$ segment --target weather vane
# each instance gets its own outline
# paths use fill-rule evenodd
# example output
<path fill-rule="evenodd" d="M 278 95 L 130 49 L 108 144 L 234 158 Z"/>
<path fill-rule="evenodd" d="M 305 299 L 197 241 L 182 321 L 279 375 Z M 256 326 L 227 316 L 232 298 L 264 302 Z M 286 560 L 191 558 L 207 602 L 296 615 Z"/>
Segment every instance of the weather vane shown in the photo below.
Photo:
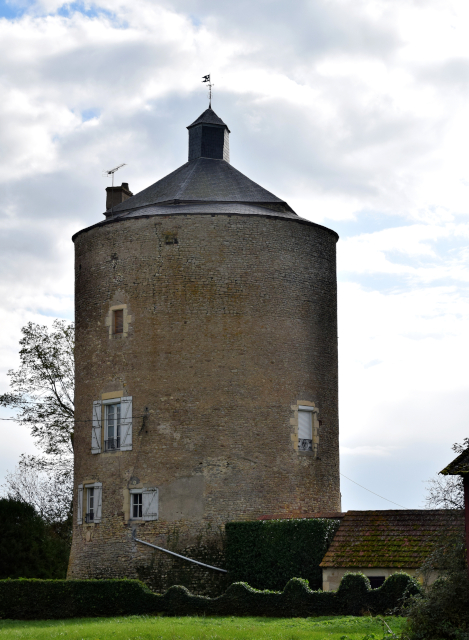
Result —
<path fill-rule="evenodd" d="M 209 108 L 211 108 L 212 91 L 212 87 L 215 86 L 211 83 L 211 79 L 210 74 L 203 76 L 203 78 L 202 82 L 204 83 L 208 83 L 209 91 Z"/>
<path fill-rule="evenodd" d="M 104 170 L 103 175 L 105 177 L 112 176 L 112 188 L 114 185 L 114 173 L 120 168 L 127 165 L 124 163 L 110 170 Z"/>

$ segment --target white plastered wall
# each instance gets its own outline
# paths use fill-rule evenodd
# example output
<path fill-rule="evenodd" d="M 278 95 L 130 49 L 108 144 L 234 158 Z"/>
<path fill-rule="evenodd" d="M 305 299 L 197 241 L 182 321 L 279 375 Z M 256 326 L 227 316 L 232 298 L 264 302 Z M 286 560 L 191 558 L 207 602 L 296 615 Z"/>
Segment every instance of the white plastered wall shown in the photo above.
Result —
<path fill-rule="evenodd" d="M 322 568 L 323 584 L 323 591 L 334 591 L 338 589 L 342 578 L 346 573 L 362 573 L 368 577 L 388 577 L 397 572 L 404 572 L 417 579 L 423 585 L 423 577 L 419 573 L 418 569 L 413 568 L 411 569 L 403 567 L 401 568 L 370 568 L 356 567 L 338 568 Z M 428 578 L 426 584 L 430 585 L 437 579 L 439 574 L 433 571 Z"/>

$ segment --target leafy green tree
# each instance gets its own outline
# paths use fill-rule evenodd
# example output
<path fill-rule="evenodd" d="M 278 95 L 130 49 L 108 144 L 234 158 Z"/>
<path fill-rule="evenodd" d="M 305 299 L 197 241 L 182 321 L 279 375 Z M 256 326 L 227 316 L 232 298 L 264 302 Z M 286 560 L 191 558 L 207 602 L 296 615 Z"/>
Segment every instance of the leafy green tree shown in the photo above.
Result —
<path fill-rule="evenodd" d="M 464 531 L 449 533 L 440 540 L 440 544 L 426 561 L 420 572 L 425 576 L 436 570 L 441 576 L 428 588 L 423 595 L 415 597 L 412 603 L 406 612 L 408 619 L 408 627 L 404 636 L 414 640 L 461 640 L 468 637 L 469 629 L 469 582 L 467 571 Z"/>
<path fill-rule="evenodd" d="M 70 518 L 73 472 L 74 394 L 74 325 L 60 320 L 54 320 L 52 328 L 29 322 L 22 330 L 19 368 L 8 372 L 10 379 L 10 391 L 0 396 L 0 406 L 9 407 L 17 412 L 13 420 L 29 429 L 41 455 L 22 455 L 16 470 L 7 474 L 4 487 L 9 497 L 32 504 L 47 522 L 63 522 Z"/>
<path fill-rule="evenodd" d="M 37 513 L 33 506 L 21 501 L 5 498 L 0 500 L 0 521 L 2 525 L 2 532 L 0 538 L 0 579 L 11 578 L 40 578 L 44 579 L 65 578 L 67 568 L 69 552 L 69 546 L 66 540 L 55 532 Z"/>

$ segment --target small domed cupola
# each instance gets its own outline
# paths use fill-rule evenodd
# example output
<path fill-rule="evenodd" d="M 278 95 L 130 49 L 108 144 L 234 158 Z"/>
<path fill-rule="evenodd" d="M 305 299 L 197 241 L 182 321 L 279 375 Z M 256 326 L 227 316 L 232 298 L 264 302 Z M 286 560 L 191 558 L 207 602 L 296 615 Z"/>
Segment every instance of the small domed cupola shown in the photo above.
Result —
<path fill-rule="evenodd" d="M 208 158 L 230 161 L 229 154 L 229 137 L 230 131 L 228 127 L 217 115 L 211 108 L 207 108 L 192 124 L 187 127 L 189 131 L 189 161 L 195 160 L 199 158 Z"/>

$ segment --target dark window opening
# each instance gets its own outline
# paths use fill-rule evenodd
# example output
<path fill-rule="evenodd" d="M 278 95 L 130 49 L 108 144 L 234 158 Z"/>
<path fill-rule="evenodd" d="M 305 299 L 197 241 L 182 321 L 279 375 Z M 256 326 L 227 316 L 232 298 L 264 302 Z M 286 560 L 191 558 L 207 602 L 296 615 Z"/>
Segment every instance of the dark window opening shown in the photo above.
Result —
<path fill-rule="evenodd" d="M 225 132 L 224 128 L 220 127 L 203 126 L 202 129 L 201 152 L 202 157 L 208 158 L 223 159 L 224 141 Z"/>
<path fill-rule="evenodd" d="M 143 506 L 142 497 L 143 499 L 142 493 L 134 493 L 136 494 L 132 494 L 132 518 L 142 518 L 143 514 Z"/>
<path fill-rule="evenodd" d="M 385 581 L 385 577 L 383 576 L 368 576 L 370 583 L 372 589 L 380 588 Z"/>
<path fill-rule="evenodd" d="M 123 309 L 118 310 L 114 311 L 114 333 L 116 334 L 123 333 Z"/>
<path fill-rule="evenodd" d="M 312 443 L 312 439 L 310 439 L 300 438 L 298 442 L 298 450 L 303 451 L 312 451 L 313 449 Z"/>
<path fill-rule="evenodd" d="M 120 437 L 116 437 L 118 438 L 109 438 L 104 441 L 105 447 L 105 451 L 110 451 L 119 450 L 120 448 Z"/>

